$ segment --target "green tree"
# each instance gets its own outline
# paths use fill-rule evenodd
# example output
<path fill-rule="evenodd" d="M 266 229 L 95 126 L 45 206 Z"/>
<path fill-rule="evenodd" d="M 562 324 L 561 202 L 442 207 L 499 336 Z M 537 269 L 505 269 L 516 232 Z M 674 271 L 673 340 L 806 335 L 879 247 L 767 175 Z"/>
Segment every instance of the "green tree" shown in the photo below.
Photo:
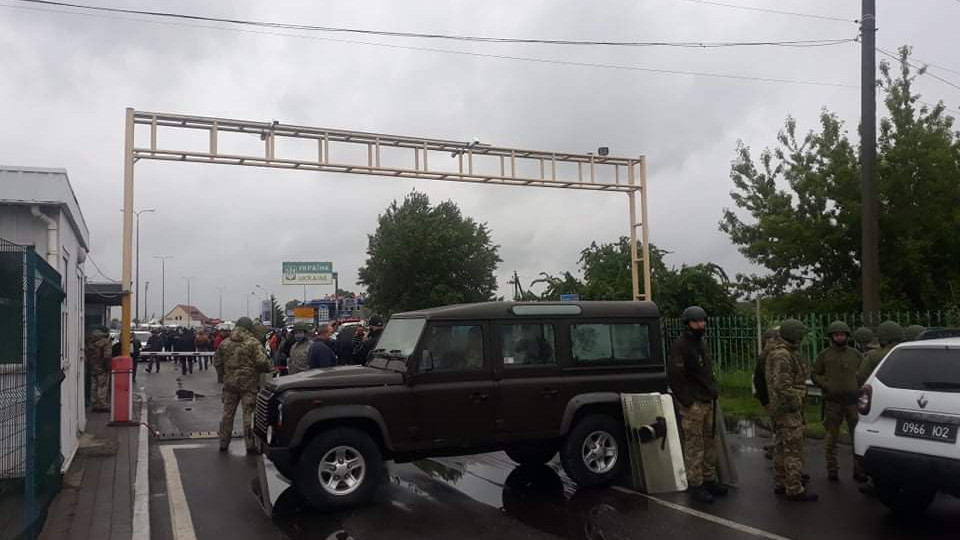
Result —
<path fill-rule="evenodd" d="M 490 300 L 497 286 L 494 273 L 500 261 L 498 246 L 493 244 L 488 227 L 462 215 L 456 204 L 449 200 L 433 206 L 425 194 L 413 191 L 400 203 L 394 201 L 379 218 L 377 231 L 370 236 L 365 266 L 359 269 L 359 283 L 365 286 L 368 294 L 367 307 L 383 314 L 449 304 Z"/>
<path fill-rule="evenodd" d="M 651 275 L 653 298 L 664 314 L 674 316 L 690 305 L 699 305 L 713 315 L 732 314 L 736 308 L 735 297 L 726 274 L 717 264 L 709 263 L 668 268 L 663 258 L 670 253 L 651 244 L 650 249 Z M 629 237 L 621 237 L 616 243 L 601 243 L 593 242 L 580 253 L 579 265 L 584 277 L 582 282 L 566 271 L 559 277 L 544 273 L 530 285 L 546 284 L 547 288 L 542 295 L 543 300 L 557 300 L 560 294 L 577 293 L 585 300 L 630 300 L 632 296 L 631 259 L 630 241 Z"/>
<path fill-rule="evenodd" d="M 738 276 L 746 291 L 779 297 L 781 306 L 790 309 L 846 310 L 859 308 L 861 216 L 860 165 L 856 146 L 849 141 L 843 122 L 826 109 L 820 114 L 820 131 L 798 136 L 796 120 L 788 118 L 773 150 L 765 149 L 755 161 L 748 146 L 739 142 L 730 175 L 735 189 L 730 195 L 739 212 L 726 208 L 719 226 L 749 260 L 767 269 L 763 275 Z M 941 103 L 932 107 L 921 104 L 911 85 L 923 69 L 913 71 L 908 63 L 909 47 L 900 49 L 899 69 L 894 71 L 888 63 L 881 63 L 881 86 L 888 115 L 881 120 L 878 142 L 878 187 L 881 209 L 881 288 L 885 308 L 931 309 L 957 303 L 952 291 L 960 286 L 960 237 L 952 232 L 960 225 L 960 213 L 956 210 L 960 195 L 960 139 Z"/>

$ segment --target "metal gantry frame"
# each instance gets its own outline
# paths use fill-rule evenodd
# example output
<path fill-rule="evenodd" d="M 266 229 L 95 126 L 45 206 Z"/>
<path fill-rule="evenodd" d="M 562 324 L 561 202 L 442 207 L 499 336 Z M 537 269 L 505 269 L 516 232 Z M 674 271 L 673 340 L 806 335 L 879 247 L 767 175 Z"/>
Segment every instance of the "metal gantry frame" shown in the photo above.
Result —
<path fill-rule="evenodd" d="M 634 300 L 651 300 L 651 288 L 645 157 L 628 158 L 600 155 L 542 151 L 493 146 L 479 143 L 412 137 L 267 122 L 139 111 L 127 107 L 125 116 L 122 277 L 122 355 L 129 356 L 131 315 L 133 236 L 134 164 L 141 159 L 345 173 L 527 187 L 542 187 L 625 193 L 628 198 L 631 252 L 632 294 Z M 208 142 L 205 148 L 171 148 L 160 143 L 160 133 L 206 131 Z M 263 142 L 263 154 L 223 152 L 225 135 L 256 136 Z M 279 155 L 277 142 L 296 139 L 311 141 L 316 153 L 308 159 Z M 145 145 L 138 145 L 137 126 L 145 126 L 147 130 Z M 437 166 L 438 161 L 448 165 L 454 158 L 455 164 L 449 171 Z M 640 263 L 644 281 L 640 292 Z M 349 159 L 365 153 L 366 159 Z"/>

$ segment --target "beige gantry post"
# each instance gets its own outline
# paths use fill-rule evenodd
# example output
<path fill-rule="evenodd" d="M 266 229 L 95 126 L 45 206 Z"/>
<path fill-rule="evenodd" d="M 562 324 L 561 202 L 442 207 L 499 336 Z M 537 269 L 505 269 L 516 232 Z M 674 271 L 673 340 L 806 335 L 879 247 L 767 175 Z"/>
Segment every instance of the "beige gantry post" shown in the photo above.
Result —
<path fill-rule="evenodd" d="M 541 187 L 627 193 L 630 221 L 632 300 L 651 300 L 651 289 L 645 157 L 632 158 L 499 147 L 481 143 L 412 137 L 267 122 L 138 111 L 127 107 L 125 117 L 122 306 L 121 346 L 124 357 L 130 354 L 133 236 L 134 164 L 141 159 L 345 173 L 527 187 Z M 180 138 L 161 149 L 157 142 L 162 132 L 206 131 L 208 143 L 202 148 L 176 148 L 184 144 Z M 235 137 L 258 136 L 263 142 L 263 154 L 223 152 L 222 139 L 225 135 Z M 277 143 L 290 139 L 308 140 L 316 143 L 316 155 L 310 159 L 285 157 Z M 136 125 L 148 126 L 148 146 L 139 148 L 136 143 Z M 342 156 L 334 154 L 337 148 L 347 149 Z M 360 148 L 366 152 L 349 151 L 348 147 Z M 643 277 L 641 293 L 640 268 L 641 262 Z M 348 158 L 365 154 L 365 159 Z M 456 163 L 450 168 L 450 160 L 456 158 Z M 406 152 L 401 157 L 395 151 Z"/>

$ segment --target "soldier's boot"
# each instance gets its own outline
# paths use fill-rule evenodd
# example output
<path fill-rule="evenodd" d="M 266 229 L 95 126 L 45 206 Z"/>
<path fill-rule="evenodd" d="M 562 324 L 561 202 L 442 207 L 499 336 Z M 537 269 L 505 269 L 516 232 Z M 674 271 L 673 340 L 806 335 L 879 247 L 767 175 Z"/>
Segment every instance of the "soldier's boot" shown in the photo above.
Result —
<path fill-rule="evenodd" d="M 221 440 L 219 443 L 219 451 L 222 452 L 227 452 L 227 451 L 229 447 L 229 441 L 230 440 L 226 441 Z"/>
<path fill-rule="evenodd" d="M 809 474 L 803 473 L 801 475 L 801 479 L 804 484 L 810 483 L 809 482 L 811 478 Z"/>
<path fill-rule="evenodd" d="M 688 492 L 693 500 L 703 503 L 711 504 L 715 502 L 713 495 L 702 485 L 698 486 L 692 486 L 688 487 Z"/>
<path fill-rule="evenodd" d="M 805 491 L 795 494 L 788 494 L 786 497 L 787 500 L 794 502 L 816 502 L 818 499 L 818 495 L 805 490 Z"/>
<path fill-rule="evenodd" d="M 839 479 L 839 474 L 837 470 L 831 470 L 829 471 L 828 472 L 828 479 L 833 482 L 839 482 L 840 478 Z"/>
<path fill-rule="evenodd" d="M 728 492 L 728 488 L 721 484 L 716 481 L 709 481 L 704 483 L 704 487 L 712 496 L 717 497 L 722 497 L 727 496 Z"/>
<path fill-rule="evenodd" d="M 777 495 L 784 495 L 786 492 L 786 488 L 782 486 L 776 486 L 773 491 Z"/>

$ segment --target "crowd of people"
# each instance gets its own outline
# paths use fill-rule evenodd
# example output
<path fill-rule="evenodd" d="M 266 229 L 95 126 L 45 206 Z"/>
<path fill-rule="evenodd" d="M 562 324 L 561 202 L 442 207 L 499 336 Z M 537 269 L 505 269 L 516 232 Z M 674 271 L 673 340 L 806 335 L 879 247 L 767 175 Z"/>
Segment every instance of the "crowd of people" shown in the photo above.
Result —
<path fill-rule="evenodd" d="M 915 339 L 926 329 L 916 325 L 905 328 L 892 320 L 879 323 L 876 333 L 864 326 L 853 332 L 845 322 L 835 321 L 826 328 L 831 344 L 820 352 L 811 369 L 800 353 L 800 345 L 809 330 L 800 320 L 788 319 L 763 334 L 762 350 L 757 359 L 753 381 L 755 395 L 770 417 L 774 440 L 769 450 L 774 463 L 773 491 L 790 501 L 805 502 L 817 501 L 819 497 L 805 487 L 810 477 L 805 472 L 802 452 L 804 437 L 804 412 L 808 394 L 807 381 L 811 380 L 821 391 L 823 403 L 823 422 L 826 434 L 824 447 L 827 476 L 831 482 L 840 482 L 837 448 L 841 426 L 845 421 L 852 439 L 859 416 L 856 407 L 859 389 L 884 357 L 898 343 Z M 707 326 L 707 313 L 699 306 L 690 306 L 681 315 L 686 330 L 671 346 L 668 359 L 668 379 L 681 419 L 685 465 L 690 496 L 700 502 L 709 503 L 727 494 L 727 488 L 719 481 L 716 439 L 716 405 L 720 391 L 711 356 L 704 339 Z M 852 478 L 859 483 L 868 482 L 857 457 L 853 456 Z M 867 494 L 872 491 L 868 483 L 859 489 Z"/>
<path fill-rule="evenodd" d="M 145 352 L 209 353 L 204 354 L 171 356 L 155 355 L 148 356 L 145 371 L 149 373 L 160 371 L 161 361 L 173 361 L 175 368 L 179 367 L 183 376 L 193 373 L 195 367 L 202 372 L 209 369 L 210 353 L 215 351 L 222 341 L 230 335 L 230 330 L 225 329 L 203 328 L 196 329 L 180 327 L 177 328 L 154 329 L 141 351 Z M 140 351 L 135 350 L 134 357 L 136 361 Z"/>

